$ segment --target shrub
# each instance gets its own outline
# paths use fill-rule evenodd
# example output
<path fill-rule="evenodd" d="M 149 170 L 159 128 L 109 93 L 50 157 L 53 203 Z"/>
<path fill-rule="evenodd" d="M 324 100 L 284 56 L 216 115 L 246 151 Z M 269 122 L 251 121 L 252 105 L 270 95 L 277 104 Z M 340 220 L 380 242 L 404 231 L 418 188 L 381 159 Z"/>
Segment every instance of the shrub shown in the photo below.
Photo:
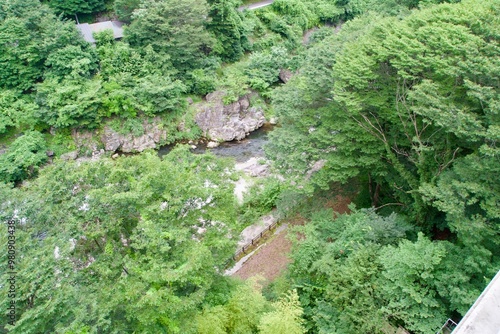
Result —
<path fill-rule="evenodd" d="M 30 131 L 21 136 L 14 141 L 6 153 L 0 156 L 0 180 L 7 183 L 12 182 L 18 182 L 33 176 L 37 174 L 39 166 L 45 162 L 47 158 L 46 151 L 46 143 L 41 133 L 36 131 Z"/>

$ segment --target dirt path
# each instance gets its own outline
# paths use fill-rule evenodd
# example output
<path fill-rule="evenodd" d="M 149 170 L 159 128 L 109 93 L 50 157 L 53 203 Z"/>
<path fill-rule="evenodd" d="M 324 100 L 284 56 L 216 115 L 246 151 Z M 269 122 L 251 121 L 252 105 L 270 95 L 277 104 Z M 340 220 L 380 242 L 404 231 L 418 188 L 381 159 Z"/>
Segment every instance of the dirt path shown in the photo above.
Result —
<path fill-rule="evenodd" d="M 288 254 L 290 253 L 292 244 L 286 237 L 289 229 L 285 229 L 265 244 L 248 260 L 243 264 L 242 268 L 233 275 L 244 280 L 257 275 L 261 275 L 269 282 L 277 278 L 284 270 L 290 261 Z"/>
<path fill-rule="evenodd" d="M 241 269 L 231 276 L 240 278 L 244 280 L 257 275 L 261 275 L 266 279 L 267 283 L 271 282 L 284 272 L 287 266 L 291 261 L 288 255 L 290 254 L 292 245 L 287 236 L 289 229 L 278 229 L 279 233 L 275 235 L 255 252 L 255 254 L 251 257 L 242 265 Z M 345 213 L 349 211 L 348 206 L 350 202 L 350 198 L 339 195 L 325 203 L 325 207 L 331 208 L 335 211 L 341 213 Z M 300 216 L 296 216 L 285 223 L 289 226 L 300 225 L 304 224 L 305 219 Z"/>

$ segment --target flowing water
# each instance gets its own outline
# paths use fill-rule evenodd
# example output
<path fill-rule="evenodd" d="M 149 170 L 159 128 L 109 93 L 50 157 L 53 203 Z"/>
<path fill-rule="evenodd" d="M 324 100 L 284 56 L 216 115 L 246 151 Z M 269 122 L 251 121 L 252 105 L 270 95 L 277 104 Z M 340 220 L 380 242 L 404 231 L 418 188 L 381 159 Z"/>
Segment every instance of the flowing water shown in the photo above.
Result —
<path fill-rule="evenodd" d="M 198 154 L 202 154 L 208 151 L 212 152 L 214 155 L 222 157 L 229 157 L 233 158 L 238 162 L 244 162 L 253 157 L 264 157 L 264 152 L 263 147 L 268 140 L 268 132 L 272 131 L 274 125 L 266 124 L 254 132 L 253 132 L 248 136 L 240 141 L 223 142 L 217 148 L 207 148 L 207 143 L 199 143 L 196 148 L 192 150 L 193 153 Z M 158 152 L 159 156 L 165 155 L 176 145 L 174 144 L 161 147 Z"/>

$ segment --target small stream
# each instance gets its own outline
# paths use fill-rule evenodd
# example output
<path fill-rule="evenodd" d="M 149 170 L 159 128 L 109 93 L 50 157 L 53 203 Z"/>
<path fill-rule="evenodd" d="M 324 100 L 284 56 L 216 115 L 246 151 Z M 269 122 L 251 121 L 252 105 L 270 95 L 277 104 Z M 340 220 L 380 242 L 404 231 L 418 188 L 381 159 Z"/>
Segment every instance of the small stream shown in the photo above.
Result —
<path fill-rule="evenodd" d="M 266 123 L 260 128 L 253 132 L 248 136 L 240 141 L 223 142 L 218 147 L 209 149 L 206 142 L 200 142 L 195 149 L 191 151 L 196 154 L 202 154 L 208 151 L 212 152 L 214 155 L 222 157 L 229 157 L 233 158 L 238 162 L 244 162 L 253 157 L 264 157 L 265 155 L 263 147 L 268 140 L 268 134 L 275 126 Z M 176 144 L 171 144 L 161 147 L 157 153 L 161 157 L 167 154 Z"/>

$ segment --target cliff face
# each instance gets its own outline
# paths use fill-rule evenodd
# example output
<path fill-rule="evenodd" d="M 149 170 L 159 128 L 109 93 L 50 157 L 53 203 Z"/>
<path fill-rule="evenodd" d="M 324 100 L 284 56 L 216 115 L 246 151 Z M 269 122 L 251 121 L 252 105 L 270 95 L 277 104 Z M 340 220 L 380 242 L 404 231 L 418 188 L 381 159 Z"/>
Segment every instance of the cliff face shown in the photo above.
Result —
<path fill-rule="evenodd" d="M 205 137 L 215 141 L 224 141 L 241 140 L 251 132 L 261 127 L 265 122 L 265 117 L 263 111 L 260 107 L 254 107 L 250 106 L 249 95 L 244 96 L 237 101 L 228 105 L 224 105 L 222 98 L 224 97 L 225 93 L 221 91 L 216 91 L 206 96 L 206 102 L 201 103 L 196 107 L 199 111 L 195 117 L 195 122 L 201 129 Z"/>
<path fill-rule="evenodd" d="M 140 136 L 134 136 L 131 134 L 121 134 L 106 126 L 103 135 L 101 136 L 101 140 L 104 145 L 106 151 L 114 152 L 118 150 L 122 152 L 141 152 L 150 148 L 156 148 L 159 144 L 167 139 L 167 134 L 166 130 L 162 129 L 158 121 L 154 119 L 152 123 L 144 122 L 143 125 L 143 134 Z"/>

